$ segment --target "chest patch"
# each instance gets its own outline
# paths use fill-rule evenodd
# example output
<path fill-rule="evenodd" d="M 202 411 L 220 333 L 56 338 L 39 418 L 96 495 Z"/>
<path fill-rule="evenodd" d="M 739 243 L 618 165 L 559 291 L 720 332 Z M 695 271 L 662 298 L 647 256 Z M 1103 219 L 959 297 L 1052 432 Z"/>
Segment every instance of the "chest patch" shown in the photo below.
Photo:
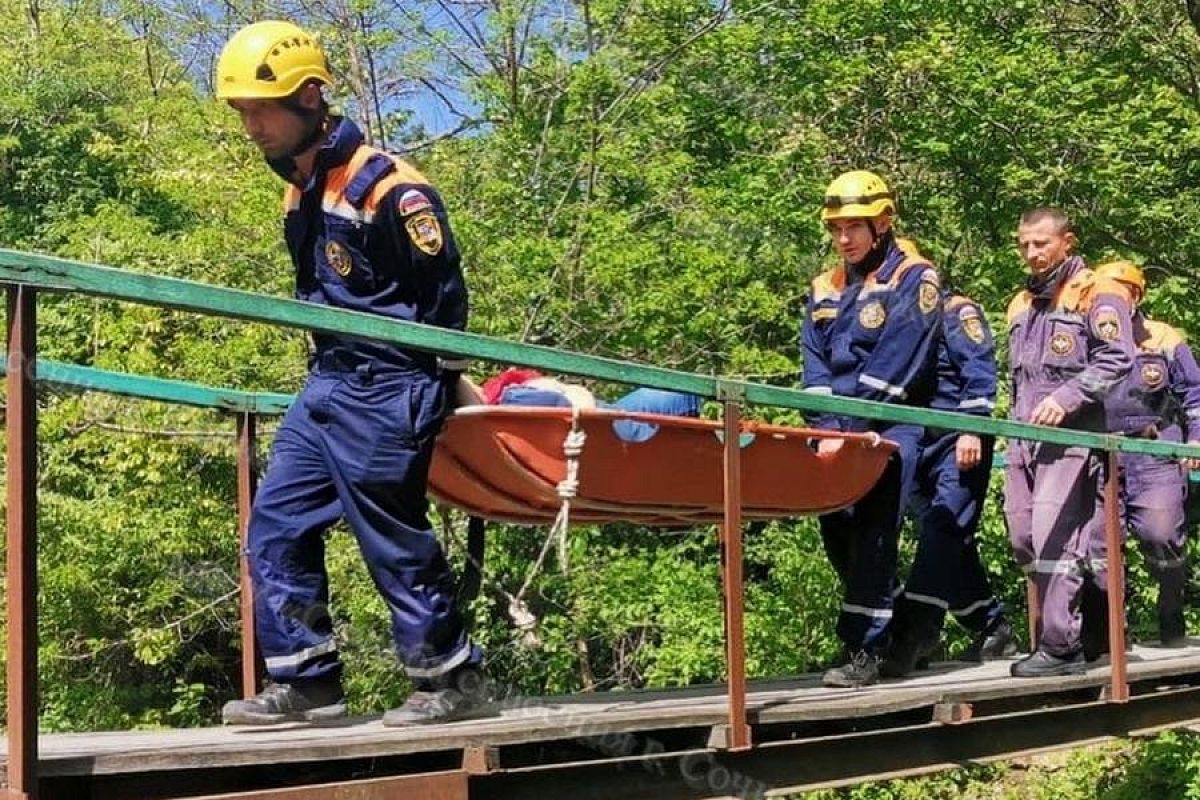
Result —
<path fill-rule="evenodd" d="M 1166 378 L 1166 374 L 1161 364 L 1150 362 L 1142 365 L 1140 372 L 1141 378 L 1144 384 L 1150 388 L 1157 388 L 1162 385 Z"/>
<path fill-rule="evenodd" d="M 351 272 L 353 263 L 350 255 L 346 248 L 340 243 L 334 240 L 328 240 L 325 245 L 324 250 L 326 261 L 336 274 L 342 277 L 348 276 Z"/>
<path fill-rule="evenodd" d="M 1065 356 L 1070 354 L 1074 351 L 1076 344 L 1075 338 L 1067 333 L 1055 333 L 1050 340 L 1049 347 L 1052 353 L 1058 356 Z"/>
<path fill-rule="evenodd" d="M 882 304 L 877 301 L 872 301 L 866 305 L 859 311 L 858 318 L 859 323 L 863 328 L 870 329 L 875 329 L 881 327 L 886 319 L 886 312 Z"/>

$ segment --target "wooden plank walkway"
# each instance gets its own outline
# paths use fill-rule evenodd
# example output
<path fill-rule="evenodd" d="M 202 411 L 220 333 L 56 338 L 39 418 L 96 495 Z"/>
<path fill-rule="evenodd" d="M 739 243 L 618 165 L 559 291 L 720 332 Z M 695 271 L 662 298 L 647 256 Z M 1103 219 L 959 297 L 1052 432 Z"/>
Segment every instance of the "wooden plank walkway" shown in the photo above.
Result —
<path fill-rule="evenodd" d="M 494 718 L 399 730 L 381 726 L 379 715 L 352 718 L 333 724 L 299 724 L 269 727 L 234 727 L 41 735 L 39 742 L 40 774 L 47 777 L 129 774 L 378 757 L 543 742 L 558 742 L 624 733 L 719 727 L 727 721 L 726 700 L 722 684 L 670 690 L 615 692 L 571 696 L 509 699 Z M 930 707 L 940 703 L 976 703 L 1000 699 L 1029 698 L 1104 686 L 1108 681 L 1108 667 L 1096 666 L 1083 675 L 1064 679 L 1017 680 L 1008 676 L 1009 660 L 977 665 L 945 662 L 909 678 L 856 690 L 824 688 L 817 673 L 793 679 L 751 682 L 747 696 L 752 725 L 767 725 L 835 720 L 857 720 Z M 1129 682 L 1169 682 L 1171 676 L 1200 675 L 1200 639 L 1187 648 L 1171 649 L 1138 645 L 1129 656 Z"/>

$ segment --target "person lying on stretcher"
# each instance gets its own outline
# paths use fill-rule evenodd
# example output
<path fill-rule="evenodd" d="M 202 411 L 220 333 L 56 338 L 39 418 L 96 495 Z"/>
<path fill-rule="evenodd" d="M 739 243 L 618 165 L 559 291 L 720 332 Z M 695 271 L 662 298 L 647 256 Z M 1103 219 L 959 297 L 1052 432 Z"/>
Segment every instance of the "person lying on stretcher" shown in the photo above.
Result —
<path fill-rule="evenodd" d="M 508 368 L 478 386 L 464 375 L 460 378 L 456 394 L 458 406 L 483 404 L 534 407 L 560 407 L 597 408 L 675 416 L 698 417 L 700 412 L 700 398 L 694 395 L 643 387 L 633 390 L 612 403 L 597 399 L 590 390 L 577 384 L 570 384 L 545 376 L 533 369 L 521 368 Z M 648 440 L 657 432 L 658 425 L 630 420 L 620 420 L 613 423 L 614 431 L 623 441 L 640 442 Z"/>

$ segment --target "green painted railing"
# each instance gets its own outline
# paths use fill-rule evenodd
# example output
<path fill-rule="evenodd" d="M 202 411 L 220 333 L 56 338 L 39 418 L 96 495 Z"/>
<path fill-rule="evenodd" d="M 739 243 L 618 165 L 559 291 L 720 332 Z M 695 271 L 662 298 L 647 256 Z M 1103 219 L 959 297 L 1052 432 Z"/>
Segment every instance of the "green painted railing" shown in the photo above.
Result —
<path fill-rule="evenodd" d="M 797 390 L 661 368 L 509 341 L 260 294 L 100 266 L 47 256 L 0 249 L 0 283 L 19 283 L 54 291 L 82 293 L 150 305 L 323 332 L 347 334 L 382 340 L 425 351 L 535 367 L 544 370 L 624 383 L 692 393 L 709 399 L 738 398 L 748 403 L 938 427 L 968 432 L 1162 456 L 1200 458 L 1200 447 L 1047 427 L 957 413 L 808 393 Z M 279 411 L 285 396 L 230 391 L 58 364 L 45 365 L 58 371 L 58 382 L 69 386 L 78 377 L 83 385 L 107 375 L 105 392 L 141 396 L 136 389 L 167 392 L 179 402 L 228 409 Z M 248 409 L 245 404 L 261 403 L 261 408 Z M 54 381 L 53 372 L 42 377 Z"/>

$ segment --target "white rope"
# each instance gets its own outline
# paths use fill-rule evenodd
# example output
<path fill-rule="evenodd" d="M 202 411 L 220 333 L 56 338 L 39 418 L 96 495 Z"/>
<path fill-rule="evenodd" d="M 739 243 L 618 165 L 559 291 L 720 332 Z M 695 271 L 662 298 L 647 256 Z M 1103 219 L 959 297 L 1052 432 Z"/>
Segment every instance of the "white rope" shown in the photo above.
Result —
<path fill-rule="evenodd" d="M 562 502 L 551 531 L 551 536 L 556 540 L 558 560 L 562 571 L 565 575 L 569 571 L 567 540 L 567 532 L 569 527 L 571 502 L 577 495 L 579 486 L 579 460 L 586 442 L 586 433 L 580 425 L 580 408 L 573 405 L 571 427 L 563 443 L 563 450 L 566 462 L 566 476 L 557 484 L 557 493 Z"/>

